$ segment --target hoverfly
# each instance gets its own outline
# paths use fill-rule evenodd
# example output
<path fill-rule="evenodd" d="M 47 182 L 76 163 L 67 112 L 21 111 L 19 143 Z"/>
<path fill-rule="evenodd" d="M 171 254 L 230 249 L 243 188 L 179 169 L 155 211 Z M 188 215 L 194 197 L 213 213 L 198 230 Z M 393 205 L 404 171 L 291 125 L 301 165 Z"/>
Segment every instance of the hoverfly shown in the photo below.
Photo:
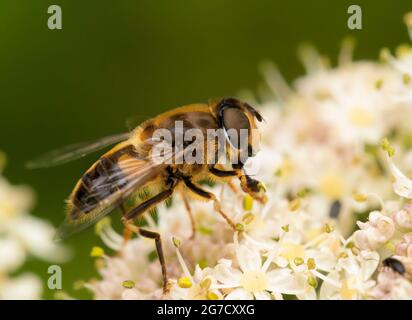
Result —
<path fill-rule="evenodd" d="M 257 123 L 263 120 L 261 115 L 251 106 L 234 98 L 225 98 L 219 101 L 206 104 L 192 104 L 176 108 L 145 121 L 130 133 L 111 136 L 89 144 L 69 146 L 59 151 L 54 151 L 29 163 L 28 167 L 44 167 L 56 165 L 75 159 L 114 143 L 119 143 L 98 159 L 86 172 L 76 185 L 67 202 L 67 217 L 57 233 L 57 238 L 65 238 L 93 224 L 119 207 L 123 213 L 122 221 L 129 232 L 135 232 L 142 236 L 154 239 L 162 270 L 163 280 L 163 288 L 166 292 L 168 281 L 160 234 L 133 225 L 133 220 L 169 198 L 176 190 L 180 191 L 195 230 L 187 196 L 214 202 L 214 209 L 236 230 L 236 224 L 222 209 L 215 195 L 199 186 L 198 181 L 208 178 L 218 181 L 228 182 L 233 178 L 238 178 L 242 190 L 261 202 L 266 202 L 265 190 L 262 184 L 245 173 L 244 166 L 245 159 L 236 163 L 229 163 L 229 167 L 211 163 L 208 159 L 209 155 L 216 153 L 217 144 L 201 142 L 196 145 L 203 153 L 204 163 L 189 163 L 181 156 L 194 147 L 191 142 L 184 142 L 180 152 L 175 148 L 163 155 L 165 159 L 177 158 L 184 161 L 177 162 L 155 161 L 152 150 L 161 142 L 153 138 L 156 130 L 163 129 L 176 133 L 176 122 L 183 124 L 183 134 L 190 129 L 198 129 L 205 137 L 209 129 L 222 129 L 225 133 L 225 144 L 232 153 L 241 152 L 240 146 L 233 143 L 227 132 L 246 130 L 246 158 L 256 154 L 258 139 L 256 135 Z M 126 208 L 127 200 L 141 193 L 142 190 L 149 190 L 137 205 L 132 208 Z M 174 148 L 177 141 L 176 134 L 170 143 Z"/>

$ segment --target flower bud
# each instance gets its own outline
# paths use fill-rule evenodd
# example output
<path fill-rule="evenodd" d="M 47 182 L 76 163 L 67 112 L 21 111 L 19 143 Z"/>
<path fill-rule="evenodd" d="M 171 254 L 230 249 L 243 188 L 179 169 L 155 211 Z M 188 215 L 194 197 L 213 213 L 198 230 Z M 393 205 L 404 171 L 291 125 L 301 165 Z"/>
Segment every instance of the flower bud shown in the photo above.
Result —
<path fill-rule="evenodd" d="M 393 236 L 395 229 L 393 220 L 389 217 L 385 216 L 378 211 L 374 211 L 369 214 L 369 221 L 364 223 L 358 222 L 360 229 L 354 233 L 354 240 L 356 244 L 360 249 L 364 250 L 366 249 L 375 250 L 383 245 Z"/>
<path fill-rule="evenodd" d="M 396 245 L 395 250 L 396 255 L 403 256 L 410 258 L 412 258 L 412 237 L 408 235 L 404 235 L 401 242 Z"/>
<path fill-rule="evenodd" d="M 401 231 L 406 232 L 412 231 L 412 205 L 410 204 L 406 204 L 402 210 L 396 212 L 392 217 L 395 223 L 397 228 Z"/>

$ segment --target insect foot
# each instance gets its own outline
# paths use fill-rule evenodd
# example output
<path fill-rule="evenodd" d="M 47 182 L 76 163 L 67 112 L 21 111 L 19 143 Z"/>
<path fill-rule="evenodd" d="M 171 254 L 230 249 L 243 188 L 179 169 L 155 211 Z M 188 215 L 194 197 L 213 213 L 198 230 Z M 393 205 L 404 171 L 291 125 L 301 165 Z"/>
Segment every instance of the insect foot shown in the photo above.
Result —
<path fill-rule="evenodd" d="M 172 282 L 169 280 L 165 283 L 164 283 L 163 287 L 163 291 L 162 295 L 164 298 L 168 298 L 167 297 L 170 292 L 172 286 Z"/>
<path fill-rule="evenodd" d="M 260 203 L 264 204 L 266 203 L 268 199 L 266 193 L 266 188 L 263 183 L 259 181 L 254 179 L 247 175 L 243 175 L 245 176 L 241 176 L 240 181 L 241 187 L 243 191 L 247 193 Z"/>

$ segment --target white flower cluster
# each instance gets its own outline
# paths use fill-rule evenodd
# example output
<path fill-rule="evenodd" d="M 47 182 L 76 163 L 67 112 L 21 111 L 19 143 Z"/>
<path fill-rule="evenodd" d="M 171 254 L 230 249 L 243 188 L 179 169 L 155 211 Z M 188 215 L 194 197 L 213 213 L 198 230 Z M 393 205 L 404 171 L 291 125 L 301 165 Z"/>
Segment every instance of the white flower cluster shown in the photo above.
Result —
<path fill-rule="evenodd" d="M 395 58 L 387 49 L 382 52 L 383 62 L 364 61 L 352 62 L 353 42 L 345 41 L 335 68 L 330 68 L 326 60 L 310 47 L 303 48 L 301 54 L 307 74 L 295 81 L 293 88 L 288 86 L 273 65 L 266 65 L 264 75 L 270 92 L 263 97 L 260 109 L 266 121 L 261 127 L 262 139 L 261 151 L 254 160 L 261 164 L 257 177 L 265 183 L 269 201 L 264 205 L 256 203 L 251 198 L 224 185 L 211 188 L 222 204 L 222 209 L 244 225 L 244 231 L 234 233 L 216 213 L 211 203 L 191 202 L 197 228 L 196 238 L 190 238 L 191 226 L 181 199 L 176 195 L 170 208 L 158 207 L 158 224 L 147 216 L 148 226 L 162 234 L 171 286 L 169 294 L 162 295 L 160 270 L 153 241 L 138 237 L 124 244 L 122 237 L 113 230 L 107 220 L 99 224 L 98 231 L 106 245 L 118 253 L 110 257 L 97 247 L 92 252 L 98 259 L 98 269 L 102 278 L 87 283 L 97 299 L 320 299 L 412 299 L 412 202 L 412 182 L 394 163 L 395 157 L 406 174 L 412 173 L 412 80 L 412 50 L 404 45 L 399 48 Z M 412 37 L 412 15 L 407 15 L 405 19 Z"/>
<path fill-rule="evenodd" d="M 54 228 L 49 224 L 40 219 L 30 215 L 29 211 L 33 204 L 34 197 L 31 189 L 25 186 L 16 186 L 12 185 L 1 175 L 5 162 L 5 158 L 4 154 L 0 152 L 0 299 L 40 299 L 42 295 L 43 285 L 39 277 L 31 272 L 22 273 L 18 271 L 23 265 L 28 257 L 31 256 L 49 261 L 62 261 L 66 258 L 68 253 L 67 249 L 55 244 L 52 239 L 54 235 Z"/>

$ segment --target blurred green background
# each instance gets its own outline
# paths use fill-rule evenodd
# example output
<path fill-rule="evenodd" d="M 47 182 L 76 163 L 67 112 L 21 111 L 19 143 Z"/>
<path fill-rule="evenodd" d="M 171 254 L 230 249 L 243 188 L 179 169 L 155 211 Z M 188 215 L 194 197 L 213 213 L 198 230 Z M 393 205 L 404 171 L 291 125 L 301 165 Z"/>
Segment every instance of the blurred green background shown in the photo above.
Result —
<path fill-rule="evenodd" d="M 206 101 L 211 97 L 234 95 L 243 87 L 255 90 L 262 80 L 257 69 L 259 62 L 267 58 L 276 62 L 288 81 L 304 72 L 296 57 L 296 47 L 303 42 L 310 41 L 336 61 L 340 41 L 347 35 L 353 35 L 358 41 L 355 58 L 376 58 L 383 45 L 392 49 L 409 39 L 402 18 L 405 12 L 412 10 L 412 2 L 407 0 L 385 1 L 358 1 L 236 0 L 183 0 L 143 1 L 129 0 L 115 1 L 1 0 L 0 6 L 0 149 L 6 152 L 9 160 L 5 175 L 14 183 L 27 183 L 36 190 L 38 197 L 37 205 L 33 213 L 58 225 L 63 219 L 64 200 L 86 168 L 97 158 L 97 154 L 61 167 L 29 171 L 24 168 L 25 161 L 45 151 L 59 146 L 125 131 L 124 120 L 134 114 L 151 116 L 169 108 L 189 103 Z M 89 256 L 91 246 L 101 243 L 91 229 L 67 241 L 75 250 L 74 259 L 63 266 L 63 286 L 69 293 L 81 298 L 91 297 L 86 292 L 72 290 L 73 282 L 96 276 L 93 261 Z M 359 4 L 363 11 L 363 30 L 352 31 L 347 28 L 347 8 L 352 4 Z M 47 26 L 47 7 L 53 4 L 61 5 L 63 14 L 63 30 L 49 30 Z M 47 263 L 29 261 L 25 266 L 25 270 L 32 270 L 47 279 Z M 53 292 L 45 291 L 45 298 L 53 298 Z"/>

